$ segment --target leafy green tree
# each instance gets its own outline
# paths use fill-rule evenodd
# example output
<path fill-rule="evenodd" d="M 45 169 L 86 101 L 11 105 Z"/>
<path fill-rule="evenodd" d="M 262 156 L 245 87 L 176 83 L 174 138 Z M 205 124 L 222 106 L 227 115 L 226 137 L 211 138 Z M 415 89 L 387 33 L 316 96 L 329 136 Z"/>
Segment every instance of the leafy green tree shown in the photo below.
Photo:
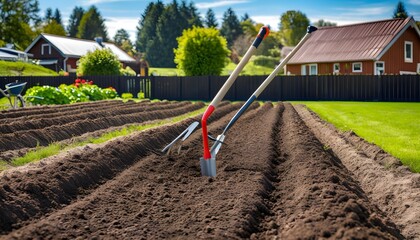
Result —
<path fill-rule="evenodd" d="M 65 36 L 66 36 L 66 33 L 64 28 L 61 24 L 57 23 L 55 19 L 51 20 L 43 27 L 42 32 L 56 35 Z"/>
<path fill-rule="evenodd" d="M 309 26 L 310 22 L 306 15 L 299 11 L 290 10 L 282 14 L 280 19 L 279 30 L 281 37 L 282 43 L 286 46 L 295 46 L 301 39 L 306 33 L 307 27 Z"/>
<path fill-rule="evenodd" d="M 83 8 L 82 7 L 78 7 L 76 6 L 73 10 L 72 14 L 70 16 L 69 21 L 67 27 L 67 31 L 70 37 L 76 37 L 78 33 L 78 28 L 80 24 L 82 18 L 85 12 Z"/>
<path fill-rule="evenodd" d="M 83 16 L 80 22 L 80 24 L 78 28 L 78 32 L 77 37 L 79 38 L 92 40 L 96 37 L 102 37 L 103 41 L 108 41 L 107 31 L 105 25 L 104 20 L 95 6 L 93 6 L 89 8 L 89 9 Z"/>
<path fill-rule="evenodd" d="M 119 46 L 121 46 L 123 41 L 126 40 L 130 40 L 129 37 L 129 33 L 124 29 L 118 29 L 114 37 L 114 42 Z"/>
<path fill-rule="evenodd" d="M 324 19 L 319 19 L 318 21 L 313 23 L 314 26 L 319 27 L 333 26 L 337 26 L 337 23 L 326 21 L 322 20 Z"/>
<path fill-rule="evenodd" d="M 83 55 L 80 59 L 79 65 L 77 69 L 77 73 L 83 76 L 104 75 L 120 75 L 121 64 L 118 59 L 116 55 L 112 53 L 112 51 L 106 48 L 101 49 L 97 49 L 92 52 L 88 52 L 84 57 Z"/>
<path fill-rule="evenodd" d="M 0 41 L 7 43 L 13 43 L 17 49 L 24 50 L 28 45 L 28 38 L 30 43 L 32 39 L 34 33 L 31 29 L 31 25 L 34 26 L 38 24 L 41 20 L 39 16 L 39 4 L 37 0 L 0 0 Z"/>
<path fill-rule="evenodd" d="M 231 9 L 233 8 L 228 8 L 226 12 L 224 13 L 223 18 L 221 29 L 220 31 L 222 36 L 223 36 L 227 39 L 228 45 L 230 48 L 232 46 L 237 37 L 244 33 L 243 32 L 243 31 L 237 16 L 233 10 Z"/>
<path fill-rule="evenodd" d="M 398 2 L 393 14 L 393 18 L 407 18 L 409 14 L 408 13 L 406 10 L 404 3 L 402 1 L 398 1 Z"/>
<path fill-rule="evenodd" d="M 215 15 L 214 11 L 210 8 L 209 8 L 206 13 L 206 16 L 204 22 L 206 27 L 211 28 L 211 27 L 216 28 L 217 28 L 218 25 L 217 20 L 215 16 Z"/>
<path fill-rule="evenodd" d="M 227 46 L 227 41 L 222 37 L 217 29 L 213 28 L 194 27 L 191 29 L 184 30 L 182 36 L 177 39 L 178 43 L 178 47 L 175 51 L 175 61 L 178 68 L 183 70 L 187 76 L 214 75 L 219 75 L 226 64 L 229 53 Z"/>

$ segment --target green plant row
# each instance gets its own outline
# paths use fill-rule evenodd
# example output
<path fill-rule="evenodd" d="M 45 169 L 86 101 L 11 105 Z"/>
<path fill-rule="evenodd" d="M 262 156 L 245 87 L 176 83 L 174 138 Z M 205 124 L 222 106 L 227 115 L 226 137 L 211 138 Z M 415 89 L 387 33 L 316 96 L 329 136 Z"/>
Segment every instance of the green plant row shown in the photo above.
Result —
<path fill-rule="evenodd" d="M 62 104 L 67 104 L 79 102 L 93 101 L 109 99 L 113 99 L 119 96 L 118 95 L 115 89 L 111 87 L 107 88 L 101 88 L 96 85 L 94 85 L 92 81 L 87 81 L 83 79 L 76 79 L 74 84 L 68 85 L 62 83 L 59 87 L 45 86 L 35 86 L 27 90 L 25 95 L 26 101 L 32 104 L 37 105 Z"/>

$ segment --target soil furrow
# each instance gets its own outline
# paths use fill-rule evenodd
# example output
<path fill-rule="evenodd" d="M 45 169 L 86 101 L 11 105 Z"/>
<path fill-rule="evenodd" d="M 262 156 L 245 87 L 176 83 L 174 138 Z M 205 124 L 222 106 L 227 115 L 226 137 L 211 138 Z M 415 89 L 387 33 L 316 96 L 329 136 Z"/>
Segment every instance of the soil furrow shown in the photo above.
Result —
<path fill-rule="evenodd" d="M 351 174 L 334 155 L 324 149 L 323 145 L 318 141 L 300 119 L 298 115 L 290 104 L 285 104 L 285 110 L 281 119 L 280 130 L 278 134 L 278 148 L 280 154 L 278 160 L 281 164 L 277 167 L 277 181 L 273 182 L 274 189 L 270 196 L 268 207 L 270 212 L 261 225 L 262 232 L 252 235 L 256 239 L 265 238 L 296 239 L 320 239 L 324 238 L 341 239 L 404 239 L 396 228 L 368 199 Z"/>
<path fill-rule="evenodd" d="M 409 239 L 420 239 L 420 174 L 411 172 L 396 159 L 388 154 L 378 147 L 368 143 L 353 134 L 339 132 L 330 124 L 326 123 L 309 111 L 303 106 L 295 106 L 301 117 L 314 133 L 325 145 L 330 147 L 343 163 L 355 176 L 370 199 L 395 222 L 402 231 L 403 235 Z"/>
<path fill-rule="evenodd" d="M 4 172 L 1 174 L 0 185 L 0 232 L 4 233 L 25 225 L 25 221 L 40 217 L 55 209 L 59 209 L 68 204 L 75 199 L 82 197 L 101 184 L 114 177 L 120 172 L 137 161 L 141 157 L 145 156 L 157 150 L 161 149 L 181 132 L 194 120 L 198 120 L 198 117 L 194 119 L 189 119 L 170 126 L 164 126 L 124 137 L 96 147 L 87 146 L 75 150 L 57 158 L 46 159 L 37 164 Z M 211 122 L 239 108 L 241 104 L 228 104 L 224 103 L 208 122 Z"/>

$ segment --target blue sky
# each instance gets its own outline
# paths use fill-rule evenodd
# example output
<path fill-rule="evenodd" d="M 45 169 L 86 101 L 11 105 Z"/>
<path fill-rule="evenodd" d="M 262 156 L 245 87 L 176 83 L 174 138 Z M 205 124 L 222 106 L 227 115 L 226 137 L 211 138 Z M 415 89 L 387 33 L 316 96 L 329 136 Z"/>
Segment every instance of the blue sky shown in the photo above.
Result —
<path fill-rule="evenodd" d="M 397 4 L 398 0 L 362 0 L 348 1 L 326 0 L 258 0 L 194 0 L 193 2 L 203 17 L 208 8 L 212 8 L 217 17 L 220 21 L 227 8 L 231 7 L 239 17 L 247 13 L 254 21 L 270 25 L 272 29 L 277 30 L 281 14 L 288 10 L 298 10 L 304 13 L 309 19 L 312 22 L 322 19 L 342 25 L 367 21 L 371 21 L 391 18 L 394 10 Z M 118 29 L 124 28 L 128 31 L 132 40 L 135 40 L 136 28 L 140 17 L 150 0 L 63 0 L 59 1 L 55 0 L 39 0 L 41 17 L 45 15 L 45 10 L 49 7 L 53 9 L 58 8 L 61 12 L 64 24 L 67 24 L 70 15 L 75 6 L 80 6 L 87 9 L 92 5 L 95 5 L 105 19 L 109 37 L 113 37 Z M 420 0 L 405 0 L 404 2 L 407 12 L 414 17 L 414 19 L 420 21 Z M 162 0 L 163 3 L 169 3 L 173 0 Z"/>

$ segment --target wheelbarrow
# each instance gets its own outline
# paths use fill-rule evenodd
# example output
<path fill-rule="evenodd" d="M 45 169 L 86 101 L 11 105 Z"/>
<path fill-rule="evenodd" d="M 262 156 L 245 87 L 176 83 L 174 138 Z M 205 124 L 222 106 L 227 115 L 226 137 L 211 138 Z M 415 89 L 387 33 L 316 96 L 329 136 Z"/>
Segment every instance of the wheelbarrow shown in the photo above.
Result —
<path fill-rule="evenodd" d="M 16 81 L 16 82 L 9 83 L 5 85 L 5 90 L 4 90 L 0 88 L 0 91 L 4 96 L 8 98 L 10 105 L 13 109 L 15 109 L 19 107 L 25 107 L 25 102 L 23 97 L 21 94 L 27 83 L 26 82 L 22 82 L 20 83 Z"/>

